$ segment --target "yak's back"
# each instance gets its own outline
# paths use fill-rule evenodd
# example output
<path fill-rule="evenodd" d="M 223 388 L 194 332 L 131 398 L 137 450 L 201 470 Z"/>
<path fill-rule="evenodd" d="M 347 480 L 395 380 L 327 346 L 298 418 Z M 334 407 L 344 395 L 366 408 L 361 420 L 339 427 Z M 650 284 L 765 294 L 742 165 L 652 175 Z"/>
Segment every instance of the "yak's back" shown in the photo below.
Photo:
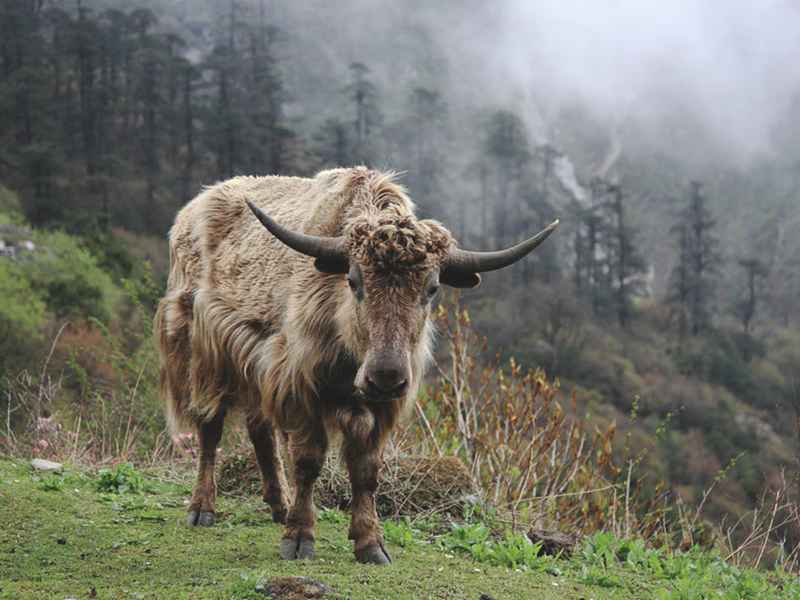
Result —
<path fill-rule="evenodd" d="M 341 235 L 348 219 L 359 212 L 384 210 L 389 202 L 400 212 L 413 214 L 413 205 L 402 188 L 394 182 L 392 175 L 357 167 L 324 171 L 312 178 L 271 176 L 261 177 L 237 177 L 208 187 L 180 211 L 170 235 L 172 266 L 170 288 L 197 289 L 210 288 L 255 311 L 264 311 L 263 303 L 297 271 L 314 269 L 311 260 L 289 249 L 268 233 L 247 208 L 244 199 L 251 201 L 284 226 L 315 235 L 332 236 Z"/>

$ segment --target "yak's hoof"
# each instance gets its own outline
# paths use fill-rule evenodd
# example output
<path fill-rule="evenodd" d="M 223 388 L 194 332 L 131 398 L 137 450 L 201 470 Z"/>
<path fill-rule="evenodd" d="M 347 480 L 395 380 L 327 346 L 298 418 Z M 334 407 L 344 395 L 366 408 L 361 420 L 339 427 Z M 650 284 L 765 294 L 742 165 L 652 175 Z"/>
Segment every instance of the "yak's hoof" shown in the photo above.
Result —
<path fill-rule="evenodd" d="M 313 559 L 315 555 L 315 543 L 313 539 L 306 539 L 282 538 L 280 546 L 280 555 L 282 559 L 286 560 L 309 559 Z"/>
<path fill-rule="evenodd" d="M 213 526 L 215 522 L 215 513 L 212 511 L 202 511 L 192 510 L 188 512 L 186 521 L 188 526 L 191 527 L 199 526 L 206 527 Z"/>
<path fill-rule="evenodd" d="M 364 564 L 387 565 L 391 563 L 391 558 L 382 544 L 372 544 L 360 549 L 355 550 L 355 554 L 357 561 Z"/>

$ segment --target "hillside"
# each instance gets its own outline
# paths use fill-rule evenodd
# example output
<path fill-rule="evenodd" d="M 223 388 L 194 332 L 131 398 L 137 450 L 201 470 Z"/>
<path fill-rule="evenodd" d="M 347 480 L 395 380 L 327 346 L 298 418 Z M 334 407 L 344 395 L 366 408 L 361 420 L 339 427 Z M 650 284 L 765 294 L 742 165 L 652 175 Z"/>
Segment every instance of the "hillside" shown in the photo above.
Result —
<path fill-rule="evenodd" d="M 381 599 L 503 599 L 538 598 L 553 600 L 648 598 L 663 600 L 713 596 L 759 600 L 800 598 L 798 584 L 777 576 L 770 582 L 762 575 L 729 567 L 711 555 L 699 553 L 669 556 L 644 551 L 643 546 L 595 537 L 572 559 L 525 558 L 520 554 L 514 567 L 473 560 L 449 541 L 453 535 L 425 532 L 426 523 L 398 524 L 387 535 L 394 563 L 390 568 L 366 568 L 353 562 L 346 534 L 347 516 L 335 510 L 323 511 L 320 521 L 318 557 L 312 562 L 289 563 L 278 559 L 277 548 L 281 530 L 254 498 L 224 498 L 221 504 L 223 520 L 217 529 L 189 529 L 183 525 L 183 505 L 190 492 L 191 475 L 183 470 L 134 475 L 141 489 L 98 488 L 99 474 L 69 467 L 62 475 L 36 475 L 25 461 L 1 460 L 0 465 L 0 518 L 5 525 L 0 536 L 0 598 L 37 600 L 45 596 L 106 599 L 143 598 L 254 600 L 268 596 L 256 590 L 285 575 L 310 577 L 334 590 L 324 598 Z M 271 596 L 288 600 L 292 596 Z"/>
<path fill-rule="evenodd" d="M 568 533 L 640 535 L 661 553 L 700 544 L 742 564 L 777 567 L 800 563 L 800 171 L 800 78 L 789 66 L 800 51 L 795 10 L 778 2 L 760 12 L 733 4 L 642 9 L 634 0 L 595 10 L 510 0 L 428 2 L 243 0 L 83 0 L 73 3 L 0 1 L 0 442 L 0 453 L 9 457 L 68 459 L 85 467 L 131 461 L 138 467 L 180 463 L 183 442 L 167 433 L 158 390 L 158 359 L 150 328 L 168 271 L 167 233 L 177 211 L 206 185 L 241 174 L 310 176 L 329 167 L 354 165 L 396 171 L 423 216 L 440 219 L 465 249 L 488 250 L 510 246 L 559 217 L 560 229 L 534 254 L 508 270 L 487 273 L 480 288 L 442 297 L 435 314 L 441 342 L 414 412 L 392 448 L 461 459 L 501 518 L 558 527 Z M 560 577 L 533 569 L 521 583 L 500 570 L 473 575 L 468 563 L 421 545 L 398 551 L 430 576 L 417 579 L 434 598 L 445 586 L 426 565 L 460 564 L 458 592 L 477 597 L 485 574 L 500 598 L 525 582 L 559 598 Z M 21 466 L 6 464 L 12 488 L 25 502 L 13 508 L 15 524 L 29 518 L 54 531 L 41 505 L 64 510 L 69 489 L 43 491 Z M 626 597 L 645 576 L 644 590 L 657 596 L 662 580 L 619 567 L 620 587 L 579 581 L 586 564 L 563 565 L 568 589 L 595 597 Z M 331 542 L 325 562 L 308 570 L 354 596 L 367 593 L 353 572 L 328 561 L 344 542 L 332 523 L 323 523 Z M 177 487 L 156 485 L 155 523 L 173 524 L 187 475 L 182 464 Z M 231 554 L 243 543 L 253 504 L 230 499 Z M 226 568 L 223 582 L 233 591 L 244 573 L 246 598 L 259 567 L 252 556 L 243 571 Z M 120 591 L 143 580 L 113 553 L 96 557 L 121 573 Z M 80 492 L 100 523 L 114 522 L 103 501 Z M 175 529 L 162 547 L 170 556 L 191 534 Z M 373 585 L 411 585 L 380 573 Z M 91 485 L 75 466 L 76 489 Z M 91 528 L 71 509 L 71 526 Z M 178 594 L 191 594 L 189 580 L 176 583 Z M 223 535 L 201 533 L 209 546 Z M 675 582 L 662 586 L 683 598 Z M 53 584 L 69 583 L 68 569 Z"/>

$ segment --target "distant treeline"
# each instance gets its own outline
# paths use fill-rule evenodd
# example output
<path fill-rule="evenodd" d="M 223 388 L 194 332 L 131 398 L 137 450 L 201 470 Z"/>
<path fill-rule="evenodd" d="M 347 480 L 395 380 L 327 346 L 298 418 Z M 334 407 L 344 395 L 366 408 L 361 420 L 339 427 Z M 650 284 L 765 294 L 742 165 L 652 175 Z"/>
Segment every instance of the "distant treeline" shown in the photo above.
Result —
<path fill-rule="evenodd" d="M 509 278 L 512 285 L 569 280 L 597 317 L 612 318 L 625 327 L 633 316 L 635 301 L 651 287 L 648 258 L 640 247 L 637 225 L 628 204 L 632 194 L 617 181 L 594 178 L 587 186 L 590 198 L 579 199 L 564 183 L 557 166 L 563 155 L 550 144 L 534 145 L 519 114 L 503 109 L 477 110 L 468 133 L 461 118 L 457 128 L 442 90 L 418 86 L 403 90 L 387 111 L 386 92 L 377 85 L 366 59 L 348 64 L 349 78 L 331 96 L 327 115 L 291 117 L 290 105 L 303 102 L 288 90 L 286 72 L 297 67 L 279 51 L 288 34 L 265 17 L 263 5 L 247 8 L 237 2 L 224 3 L 207 48 L 191 47 L 181 36 L 162 27 L 151 9 L 95 9 L 80 0 L 69 6 L 45 0 L 0 0 L 0 178 L 20 193 L 27 218 L 34 226 L 61 227 L 82 235 L 105 236 L 114 226 L 163 237 L 177 209 L 205 184 L 239 174 L 311 174 L 324 167 L 362 164 L 406 170 L 405 182 L 425 213 L 444 219 L 465 246 L 492 247 L 509 244 L 558 216 L 565 217 L 560 240 L 517 268 Z M 719 307 L 714 297 L 722 259 L 715 222 L 699 183 L 691 185 L 672 229 L 674 258 L 666 301 L 673 309 L 676 329 L 696 334 L 709 325 Z M 734 307 L 721 307 L 749 331 L 763 304 L 761 290 L 769 265 L 752 255 L 732 257 L 743 266 L 737 280 L 744 291 Z M 788 323 L 798 282 L 790 265 L 777 290 L 767 296 L 771 315 Z"/>

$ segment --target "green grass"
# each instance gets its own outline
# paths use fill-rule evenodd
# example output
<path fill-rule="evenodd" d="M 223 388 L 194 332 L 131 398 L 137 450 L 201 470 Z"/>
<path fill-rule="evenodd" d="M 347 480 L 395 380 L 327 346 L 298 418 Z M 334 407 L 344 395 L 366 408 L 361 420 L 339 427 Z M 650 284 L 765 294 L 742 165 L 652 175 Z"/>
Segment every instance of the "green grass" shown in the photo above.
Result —
<path fill-rule="evenodd" d="M 25 461 L 0 461 L 0 599 L 89 598 L 95 589 L 97 598 L 254 599 L 265 598 L 254 590 L 261 579 L 290 575 L 311 576 L 336 590 L 342 599 L 478 599 L 483 593 L 498 599 L 621 599 L 698 600 L 707 598 L 800 599 L 800 587 L 776 577 L 736 569 L 710 555 L 697 552 L 672 557 L 646 548 L 641 542 L 626 542 L 602 535 L 589 539 L 570 561 L 540 556 L 515 535 L 493 540 L 479 523 L 460 525 L 437 537 L 421 526 L 400 522 L 387 526 L 387 543 L 395 563 L 386 569 L 356 564 L 347 537 L 347 516 L 337 511 L 321 511 L 318 529 L 317 560 L 285 563 L 276 556 L 281 527 L 272 523 L 260 500 L 220 499 L 221 521 L 215 528 L 190 530 L 184 524 L 184 504 L 189 492 L 189 473 L 184 484 L 167 484 L 124 467 L 97 475 L 67 468 L 63 475 L 40 476 L 32 472 Z"/>

